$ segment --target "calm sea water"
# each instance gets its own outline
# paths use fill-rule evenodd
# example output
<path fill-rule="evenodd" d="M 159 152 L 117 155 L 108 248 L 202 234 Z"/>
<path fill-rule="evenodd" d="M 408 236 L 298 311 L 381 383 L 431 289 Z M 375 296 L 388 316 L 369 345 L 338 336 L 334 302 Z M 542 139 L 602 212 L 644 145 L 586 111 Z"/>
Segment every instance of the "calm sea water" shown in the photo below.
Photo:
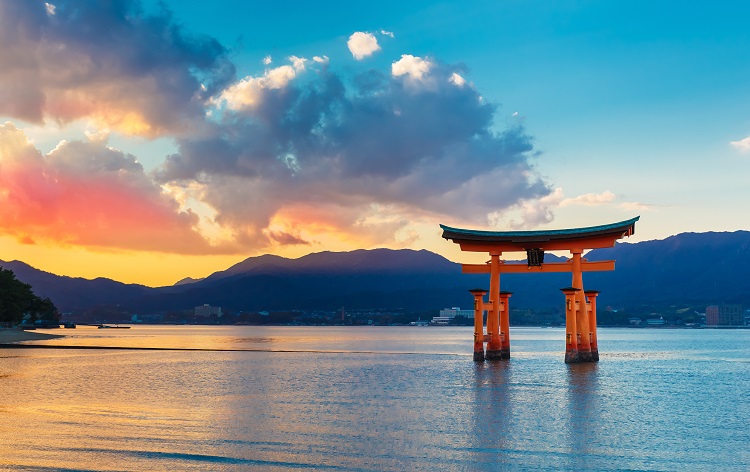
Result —
<path fill-rule="evenodd" d="M 51 345 L 194 349 L 184 350 L 0 349 L 0 470 L 283 470 L 316 469 L 363 470 L 750 470 L 750 330 L 600 329 L 600 364 L 563 364 L 564 332 L 559 329 L 511 329 L 512 360 L 480 363 L 472 362 L 472 329 L 443 327 L 201 327 L 137 326 L 129 330 L 100 330 L 83 327 L 56 331 L 69 337 L 40 343 Z"/>

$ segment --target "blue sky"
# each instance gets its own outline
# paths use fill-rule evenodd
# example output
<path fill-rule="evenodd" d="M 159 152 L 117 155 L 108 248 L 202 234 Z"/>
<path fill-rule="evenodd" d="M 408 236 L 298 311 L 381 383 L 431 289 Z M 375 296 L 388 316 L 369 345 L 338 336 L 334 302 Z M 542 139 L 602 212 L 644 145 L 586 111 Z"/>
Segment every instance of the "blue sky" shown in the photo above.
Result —
<path fill-rule="evenodd" d="M 272 253 L 293 257 L 316 251 L 380 247 L 430 249 L 457 261 L 465 258 L 441 238 L 437 224 L 494 229 L 541 229 L 599 225 L 642 215 L 632 242 L 687 232 L 746 230 L 750 149 L 749 71 L 750 35 L 746 23 L 750 7 L 742 2 L 685 4 L 678 2 L 552 2 L 506 1 L 440 2 L 416 1 L 355 5 L 341 2 L 145 1 L 91 2 L 6 0 L 0 7 L 0 30 L 5 48 L 0 61 L 0 200 L 0 260 L 20 259 L 59 273 L 161 284 L 180 274 L 200 277 L 249 255 Z M 156 256 L 163 266 L 147 278 L 137 269 Z"/>

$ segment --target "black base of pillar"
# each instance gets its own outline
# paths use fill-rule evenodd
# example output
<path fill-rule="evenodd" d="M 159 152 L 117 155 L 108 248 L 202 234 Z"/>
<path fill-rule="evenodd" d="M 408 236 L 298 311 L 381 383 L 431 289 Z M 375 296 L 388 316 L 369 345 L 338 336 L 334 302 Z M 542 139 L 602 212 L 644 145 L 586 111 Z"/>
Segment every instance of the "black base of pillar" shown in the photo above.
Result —
<path fill-rule="evenodd" d="M 581 352 L 576 350 L 566 351 L 565 358 L 565 363 L 569 364 L 572 363 L 595 362 L 599 361 L 598 351 L 593 352 L 589 351 Z"/>
<path fill-rule="evenodd" d="M 500 359 L 501 359 L 505 360 L 510 359 L 510 349 L 501 349 L 500 352 Z"/>
<path fill-rule="evenodd" d="M 477 362 L 481 362 L 485 360 L 485 356 L 484 351 L 475 351 L 473 356 L 473 360 Z"/>
<path fill-rule="evenodd" d="M 565 364 L 581 362 L 580 361 L 577 350 L 567 350 L 565 354 Z"/>
<path fill-rule="evenodd" d="M 503 359 L 502 354 L 502 350 L 493 350 L 487 349 L 485 356 L 486 361 L 487 360 L 498 360 Z"/>

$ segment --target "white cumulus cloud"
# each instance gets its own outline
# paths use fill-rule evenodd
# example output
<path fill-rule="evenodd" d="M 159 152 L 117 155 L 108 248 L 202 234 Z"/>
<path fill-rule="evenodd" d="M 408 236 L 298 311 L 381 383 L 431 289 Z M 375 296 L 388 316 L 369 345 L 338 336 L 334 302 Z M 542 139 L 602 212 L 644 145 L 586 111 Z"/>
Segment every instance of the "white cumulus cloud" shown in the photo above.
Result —
<path fill-rule="evenodd" d="M 377 39 L 373 34 L 364 32 L 354 32 L 349 38 L 347 44 L 350 51 L 355 59 L 360 60 L 371 55 L 382 48 L 378 45 Z"/>
<path fill-rule="evenodd" d="M 741 152 L 746 152 L 750 151 L 750 136 L 738 141 L 734 141 L 730 142 L 730 144 Z"/>
<path fill-rule="evenodd" d="M 400 59 L 392 64 L 392 75 L 396 77 L 404 75 L 408 75 L 410 79 L 421 80 L 425 74 L 429 72 L 432 66 L 432 63 L 426 60 L 416 56 L 405 54 Z"/>
<path fill-rule="evenodd" d="M 272 57 L 269 55 L 267 55 L 262 61 L 264 65 L 270 65 L 272 62 Z"/>
<path fill-rule="evenodd" d="M 263 76 L 259 77 L 248 76 L 223 91 L 218 99 L 214 100 L 215 105 L 224 102 L 229 108 L 237 110 L 245 108 L 254 107 L 262 101 L 264 91 L 268 89 L 280 89 L 286 87 L 289 82 L 296 77 L 297 73 L 294 66 L 286 65 L 266 70 Z"/>
<path fill-rule="evenodd" d="M 322 55 L 324 56 L 315 56 L 313 57 L 313 61 L 318 62 L 316 63 L 326 64 L 330 61 L 329 60 L 328 56 Z"/>
<path fill-rule="evenodd" d="M 295 71 L 301 71 L 305 69 L 305 64 L 307 60 L 308 59 L 298 57 L 293 55 L 288 58 L 292 64 Z"/>
<path fill-rule="evenodd" d="M 454 84 L 460 87 L 461 86 L 465 85 L 466 81 L 462 76 L 456 73 L 454 73 L 449 77 L 449 81 Z"/>
<path fill-rule="evenodd" d="M 394 34 L 395 33 L 384 30 L 381 30 L 380 33 L 381 34 L 385 36 L 390 36 L 388 37 L 394 38 Z"/>

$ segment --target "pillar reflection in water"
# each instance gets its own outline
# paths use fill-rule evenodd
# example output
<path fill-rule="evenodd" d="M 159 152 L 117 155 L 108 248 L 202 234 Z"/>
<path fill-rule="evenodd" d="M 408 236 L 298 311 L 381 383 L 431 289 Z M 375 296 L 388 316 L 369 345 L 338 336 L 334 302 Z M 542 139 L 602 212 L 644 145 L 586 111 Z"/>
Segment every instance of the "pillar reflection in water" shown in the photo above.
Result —
<path fill-rule="evenodd" d="M 510 454 L 514 448 L 513 441 L 513 395 L 511 387 L 512 383 L 512 365 L 508 362 L 474 363 L 475 384 L 473 388 L 475 399 L 472 403 L 474 408 L 473 417 L 473 424 L 474 432 L 471 436 L 474 442 L 470 450 L 475 464 L 494 464 L 498 466 L 505 464 L 513 464 L 515 459 Z"/>
<path fill-rule="evenodd" d="M 568 415 L 567 433 L 565 436 L 568 440 L 568 453 L 565 457 L 572 462 L 564 465 L 566 470 L 596 470 L 595 464 L 590 461 L 597 454 L 600 433 L 601 409 L 600 403 L 602 396 L 599 386 L 599 365 L 595 363 L 584 363 L 568 364 L 568 389 L 567 393 Z"/>

